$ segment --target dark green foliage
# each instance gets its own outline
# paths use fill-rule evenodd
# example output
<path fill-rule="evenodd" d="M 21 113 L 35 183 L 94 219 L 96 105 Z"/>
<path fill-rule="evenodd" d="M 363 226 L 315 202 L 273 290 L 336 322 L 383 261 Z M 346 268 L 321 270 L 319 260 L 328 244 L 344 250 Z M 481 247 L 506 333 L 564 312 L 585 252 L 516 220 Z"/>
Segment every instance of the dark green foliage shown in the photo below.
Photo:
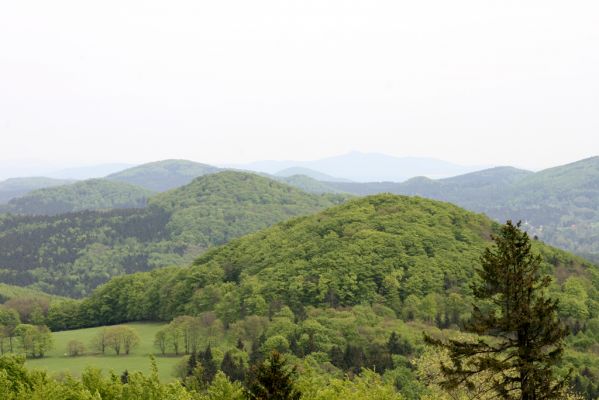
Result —
<path fill-rule="evenodd" d="M 129 381 L 129 374 L 128 370 L 126 370 L 121 374 L 120 379 L 121 383 L 123 384 L 127 384 Z"/>
<path fill-rule="evenodd" d="M 267 360 L 258 365 L 253 367 L 247 390 L 247 398 L 253 400 L 299 400 L 302 394 L 294 388 L 294 384 L 296 369 L 287 367 L 285 358 L 276 352 L 270 354 Z"/>
<path fill-rule="evenodd" d="M 188 377 L 193 375 L 194 371 L 198 364 L 198 359 L 197 354 L 194 350 L 190 355 L 187 362 L 186 375 Z"/>
<path fill-rule="evenodd" d="M 545 290 L 551 283 L 550 277 L 541 273 L 541 258 L 533 253 L 528 235 L 508 221 L 495 239 L 495 248 L 486 250 L 482 259 L 482 267 L 476 271 L 481 279 L 474 289 L 474 295 L 477 300 L 472 317 L 466 329 L 482 336 L 477 342 L 466 342 L 459 340 L 451 340 L 446 343 L 428 338 L 429 342 L 448 348 L 453 365 L 444 365 L 442 371 L 446 378 L 444 385 L 452 390 L 462 384 L 474 386 L 471 379 L 481 373 L 489 373 L 493 389 L 499 398 L 529 400 L 552 399 L 562 398 L 565 380 L 556 378 L 555 369 L 562 357 L 567 330 L 559 320 L 557 301 L 546 297 Z M 488 335 L 495 340 L 481 339 Z"/>
<path fill-rule="evenodd" d="M 65 185 L 35 190 L 22 197 L 13 199 L 6 205 L 2 207 L 3 211 L 15 214 L 40 215 L 55 215 L 86 210 L 101 210 L 131 208 L 140 208 L 145 206 L 152 192 L 137 186 L 118 182 L 113 182 L 103 179 L 93 179 Z"/>
<path fill-rule="evenodd" d="M 209 344 L 206 349 L 198 354 L 198 361 L 202 368 L 202 383 L 205 385 L 209 385 L 213 380 L 218 370 L 217 366 L 212 354 L 211 346 Z"/>
<path fill-rule="evenodd" d="M 155 192 L 161 192 L 183 186 L 189 183 L 195 178 L 205 175 L 215 173 L 222 169 L 208 165 L 185 160 L 164 160 L 145 164 L 130 168 L 123 171 L 112 174 L 105 178 L 109 180 L 127 183 L 139 186 Z"/>
<path fill-rule="evenodd" d="M 225 354 L 221 363 L 220 370 L 224 373 L 233 381 L 237 381 L 241 382 L 245 380 L 245 370 L 242 359 L 239 359 L 236 360 L 231 351 L 227 351 Z"/>
<path fill-rule="evenodd" d="M 146 270 L 151 267 L 150 257 L 161 250 L 157 244 L 167 238 L 166 225 L 170 215 L 155 206 L 144 210 L 117 210 L 106 212 L 87 211 L 57 216 L 10 216 L 0 219 L 0 280 L 9 283 L 23 285 L 33 284 L 48 292 L 72 296 L 80 296 L 88 293 L 92 289 L 115 275 Z M 172 245 L 161 245 L 165 250 L 173 253 L 182 252 L 183 248 Z"/>

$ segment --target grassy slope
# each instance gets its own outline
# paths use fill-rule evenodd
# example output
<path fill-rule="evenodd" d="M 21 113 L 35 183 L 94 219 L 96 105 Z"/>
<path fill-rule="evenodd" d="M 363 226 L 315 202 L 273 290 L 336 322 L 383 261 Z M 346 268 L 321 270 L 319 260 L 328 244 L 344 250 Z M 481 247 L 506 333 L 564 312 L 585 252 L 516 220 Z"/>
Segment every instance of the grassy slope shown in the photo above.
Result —
<path fill-rule="evenodd" d="M 155 354 L 156 350 L 153 345 L 155 333 L 165 325 L 161 323 L 132 323 L 127 325 L 134 328 L 138 333 L 141 339 L 140 344 L 129 356 L 117 356 L 113 354 L 101 355 L 92 355 L 93 351 L 89 348 L 89 344 L 92 339 L 102 328 L 92 328 L 58 332 L 53 333 L 54 343 L 54 348 L 44 359 L 27 360 L 27 367 L 45 369 L 53 373 L 68 371 L 77 376 L 86 366 L 93 366 L 107 372 L 111 370 L 120 375 L 125 369 L 131 371 L 141 371 L 147 373 L 150 369 L 150 354 Z M 179 361 L 180 357 L 156 357 L 160 378 L 165 381 L 173 379 L 172 373 L 174 365 Z M 78 357 L 65 357 L 67 343 L 72 340 L 80 340 L 86 347 L 86 355 Z"/>

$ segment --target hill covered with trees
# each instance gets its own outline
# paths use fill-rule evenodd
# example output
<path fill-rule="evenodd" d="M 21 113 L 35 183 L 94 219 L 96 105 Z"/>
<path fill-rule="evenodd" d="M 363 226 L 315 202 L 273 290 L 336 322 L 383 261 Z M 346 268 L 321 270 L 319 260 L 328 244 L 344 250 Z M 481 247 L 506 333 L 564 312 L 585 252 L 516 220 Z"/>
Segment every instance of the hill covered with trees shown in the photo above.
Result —
<path fill-rule="evenodd" d="M 134 208 L 140 208 L 145 206 L 152 192 L 137 186 L 119 182 L 113 182 L 103 179 L 93 179 L 65 185 L 35 190 L 21 197 L 13 199 L 0 208 L 0 212 L 5 212 L 13 214 L 38 215 L 56 215 L 87 210 L 100 210 Z"/>
<path fill-rule="evenodd" d="M 0 204 L 3 204 L 15 198 L 20 197 L 32 191 L 39 189 L 64 185 L 74 182 L 70 180 L 49 178 L 45 177 L 27 177 L 25 178 L 11 178 L 0 182 Z"/>
<path fill-rule="evenodd" d="M 109 292 L 124 290 L 122 308 L 107 311 L 105 316 L 94 315 L 89 321 L 99 320 L 103 323 L 114 323 L 129 319 L 169 319 L 181 313 L 214 310 L 229 324 L 259 309 L 266 313 L 269 304 L 285 304 L 296 312 L 307 306 L 353 306 L 364 303 L 382 303 L 407 318 L 412 313 L 432 322 L 440 310 L 445 310 L 449 302 L 459 307 L 466 306 L 475 265 L 498 225 L 482 215 L 471 213 L 450 204 L 420 198 L 389 195 L 379 195 L 354 200 L 313 215 L 294 219 L 232 241 L 227 245 L 210 250 L 199 257 L 191 267 L 159 270 L 146 274 L 118 278 L 99 289 L 88 301 L 94 310 L 109 309 L 101 300 Z M 545 258 L 544 269 L 559 278 L 555 283 L 555 291 L 572 276 L 592 276 L 598 272 L 595 266 L 570 254 L 536 242 L 535 247 Z M 131 290 L 129 283 L 142 279 L 142 292 Z M 585 278 L 583 289 L 592 292 L 593 282 Z M 149 307 L 140 299 L 147 297 L 153 306 Z M 127 296 L 134 296 L 136 300 L 126 301 Z M 460 309 L 458 315 L 468 310 Z"/>
<path fill-rule="evenodd" d="M 497 221 L 504 221 L 508 219 L 522 220 L 530 233 L 553 245 L 586 257 L 592 260 L 599 260 L 599 156 L 535 173 L 510 167 L 499 167 L 475 172 L 450 178 L 435 180 L 423 177 L 417 177 L 401 183 L 387 182 L 358 183 L 352 182 L 320 182 L 318 192 L 335 192 L 340 191 L 357 195 L 368 195 L 386 192 L 407 195 L 415 195 L 450 202 L 476 212 L 483 212 Z"/>
<path fill-rule="evenodd" d="M 201 176 L 214 173 L 221 171 L 221 169 L 213 166 L 185 160 L 165 160 L 145 164 L 130 168 L 107 176 L 106 179 L 113 181 L 123 182 L 139 186 L 155 192 L 161 192 L 176 188 L 188 184 L 194 179 Z"/>
<path fill-rule="evenodd" d="M 26 216 L 6 215 L 0 216 L 0 279 L 4 282 L 23 286 L 30 285 L 50 293 L 79 297 L 87 294 L 96 286 L 117 275 L 149 270 L 157 267 L 189 263 L 196 256 L 212 246 L 222 244 L 233 238 L 261 229 L 291 217 L 315 212 L 343 201 L 345 196 L 320 196 L 309 194 L 284 184 L 252 174 L 228 171 L 198 178 L 187 186 L 158 195 L 150 200 L 149 206 L 143 209 L 127 209 L 104 211 L 85 211 L 49 216 Z M 128 185 L 123 183 L 107 182 L 111 185 Z"/>

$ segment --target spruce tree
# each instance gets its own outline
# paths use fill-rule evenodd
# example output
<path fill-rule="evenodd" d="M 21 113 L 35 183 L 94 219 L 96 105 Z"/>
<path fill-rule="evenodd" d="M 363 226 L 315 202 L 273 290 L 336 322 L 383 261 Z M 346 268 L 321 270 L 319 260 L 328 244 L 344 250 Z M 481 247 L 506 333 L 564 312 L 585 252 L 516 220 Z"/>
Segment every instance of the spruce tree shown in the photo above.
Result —
<path fill-rule="evenodd" d="M 243 365 L 242 359 L 235 360 L 231 352 L 229 351 L 225 353 L 225 354 L 221 363 L 220 369 L 226 375 L 233 381 L 237 381 L 242 382 L 245 378 L 245 371 Z"/>
<path fill-rule="evenodd" d="M 205 351 L 199 353 L 198 358 L 199 363 L 202 365 L 203 369 L 202 380 L 204 385 L 208 386 L 213 380 L 216 375 L 217 371 L 217 366 L 212 354 L 211 347 L 209 344 L 205 350 Z"/>
<path fill-rule="evenodd" d="M 192 352 L 187 362 L 186 375 L 187 376 L 192 376 L 193 372 L 196 367 L 198 363 L 196 352 Z"/>
<path fill-rule="evenodd" d="M 470 321 L 465 326 L 466 330 L 481 335 L 476 342 L 464 342 L 453 340 L 447 342 L 426 338 L 429 343 L 447 348 L 453 365 L 442 365 L 444 379 L 443 386 L 448 389 L 454 389 L 462 385 L 472 388 L 474 378 L 483 372 L 489 379 L 491 389 L 500 399 L 540 400 L 561 398 L 568 378 L 558 379 L 554 374 L 554 368 L 561 359 L 567 330 L 558 318 L 558 302 L 547 297 L 546 290 L 551 281 L 550 277 L 541 273 L 541 257 L 533 253 L 528 235 L 520 229 L 520 223 L 515 225 L 509 220 L 493 238 L 495 245 L 486 250 L 481 260 L 481 266 L 477 271 L 481 282 L 472 288 L 476 301 Z"/>
<path fill-rule="evenodd" d="M 265 361 L 253 368 L 251 377 L 246 394 L 247 398 L 251 400 L 300 400 L 301 394 L 294 386 L 294 380 L 296 372 L 295 368 L 287 368 L 285 359 L 277 352 L 273 352 Z"/>

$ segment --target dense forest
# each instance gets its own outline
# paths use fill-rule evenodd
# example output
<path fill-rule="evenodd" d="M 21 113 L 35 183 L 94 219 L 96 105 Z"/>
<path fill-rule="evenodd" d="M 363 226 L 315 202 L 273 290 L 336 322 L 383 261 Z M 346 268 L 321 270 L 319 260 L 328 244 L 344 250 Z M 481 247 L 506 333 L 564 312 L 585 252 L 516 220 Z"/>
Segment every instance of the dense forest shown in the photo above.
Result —
<path fill-rule="evenodd" d="M 255 231 L 291 217 L 314 212 L 343 201 L 345 197 L 332 195 L 317 196 L 305 193 L 286 185 L 255 175 L 237 172 L 224 172 L 199 178 L 187 186 L 152 197 L 147 208 L 103 211 L 86 211 L 50 216 L 30 216 L 0 215 L 0 279 L 6 283 L 32 286 L 50 293 L 78 297 L 89 294 L 92 289 L 113 276 L 147 270 L 168 265 L 183 265 L 211 246 L 222 244 L 233 238 Z M 108 182 L 117 185 L 126 184 Z"/>

